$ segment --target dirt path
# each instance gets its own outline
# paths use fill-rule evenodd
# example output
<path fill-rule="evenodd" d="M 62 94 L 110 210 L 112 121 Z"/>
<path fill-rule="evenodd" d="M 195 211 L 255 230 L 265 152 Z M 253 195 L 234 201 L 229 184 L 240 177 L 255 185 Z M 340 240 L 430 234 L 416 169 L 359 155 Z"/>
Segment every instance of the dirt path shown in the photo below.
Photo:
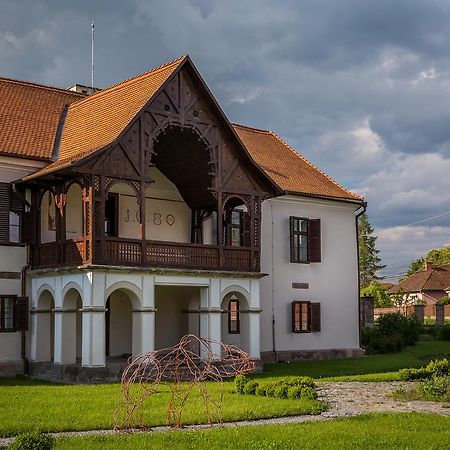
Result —
<path fill-rule="evenodd" d="M 445 408 L 443 403 L 419 401 L 404 402 L 391 399 L 387 395 L 397 388 L 411 386 L 411 383 L 401 382 L 332 382 L 328 383 L 318 383 L 319 398 L 329 404 L 329 410 L 319 415 L 305 415 L 247 421 L 230 422 L 219 425 L 212 425 L 218 427 L 254 426 L 288 424 L 326 420 L 342 417 L 346 417 L 375 412 L 414 412 L 435 413 L 450 416 L 450 408 Z M 88 431 L 52 433 L 55 436 L 83 436 L 109 434 L 114 434 L 114 430 L 92 430 Z M 190 425 L 181 430 L 203 429 L 212 427 L 207 425 Z M 161 432 L 174 430 L 165 426 L 153 427 L 150 432 Z M 9 444 L 13 438 L 0 439 L 0 446 Z M 136 429 L 136 433 L 143 433 Z"/>

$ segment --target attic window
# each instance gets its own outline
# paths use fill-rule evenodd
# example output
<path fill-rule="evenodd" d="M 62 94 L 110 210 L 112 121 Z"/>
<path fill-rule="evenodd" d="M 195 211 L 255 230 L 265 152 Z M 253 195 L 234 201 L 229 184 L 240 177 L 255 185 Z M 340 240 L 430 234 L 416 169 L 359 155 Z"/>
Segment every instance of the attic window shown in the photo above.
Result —
<path fill-rule="evenodd" d="M 197 110 L 194 110 L 193 112 L 193 116 L 196 117 L 198 117 L 199 114 Z"/>
<path fill-rule="evenodd" d="M 170 106 L 167 104 L 165 104 L 164 107 L 165 111 L 169 111 L 170 110 Z"/>

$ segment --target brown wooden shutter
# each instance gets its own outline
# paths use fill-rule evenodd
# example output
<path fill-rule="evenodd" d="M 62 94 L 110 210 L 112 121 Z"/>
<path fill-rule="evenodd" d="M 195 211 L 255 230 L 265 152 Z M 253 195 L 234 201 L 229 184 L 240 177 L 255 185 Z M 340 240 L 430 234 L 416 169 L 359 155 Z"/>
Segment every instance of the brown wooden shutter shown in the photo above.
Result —
<path fill-rule="evenodd" d="M 37 230 L 36 217 L 37 217 L 36 212 L 30 211 L 22 213 L 21 230 L 21 243 L 29 244 L 32 245 L 36 244 L 36 238 Z"/>
<path fill-rule="evenodd" d="M 311 302 L 311 331 L 314 332 L 320 332 L 321 330 L 321 312 L 320 303 L 315 302 Z"/>
<path fill-rule="evenodd" d="M 250 229 L 251 221 L 250 214 L 247 212 L 243 212 L 241 216 L 242 230 L 242 243 L 244 247 L 251 247 L 251 240 Z"/>
<path fill-rule="evenodd" d="M 17 297 L 15 307 L 15 329 L 18 331 L 28 331 L 28 297 Z"/>
<path fill-rule="evenodd" d="M 290 238 L 290 263 L 297 262 L 295 259 L 294 244 L 294 223 L 296 219 L 296 218 L 292 216 L 289 218 Z"/>
<path fill-rule="evenodd" d="M 0 183 L 0 241 L 5 242 L 9 242 L 9 219 L 10 197 L 10 188 L 9 183 Z"/>
<path fill-rule="evenodd" d="M 19 192 L 14 192 L 11 187 L 10 192 L 10 211 L 12 211 L 18 213 L 22 213 L 24 210 L 24 202 Z"/>
<path fill-rule="evenodd" d="M 308 246 L 309 262 L 314 263 L 321 262 L 321 223 L 320 219 L 309 219 L 308 240 Z"/>

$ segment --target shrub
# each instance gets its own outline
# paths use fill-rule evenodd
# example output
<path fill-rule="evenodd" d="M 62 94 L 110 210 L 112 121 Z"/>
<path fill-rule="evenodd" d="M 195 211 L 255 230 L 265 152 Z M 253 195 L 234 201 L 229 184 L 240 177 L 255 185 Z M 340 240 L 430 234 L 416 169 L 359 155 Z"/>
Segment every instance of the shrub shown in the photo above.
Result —
<path fill-rule="evenodd" d="M 236 376 L 234 381 L 236 390 L 239 394 L 243 394 L 245 385 L 249 380 L 246 376 L 240 374 Z"/>
<path fill-rule="evenodd" d="M 450 341 L 450 325 L 444 325 L 443 327 L 439 327 L 439 333 L 438 335 L 440 340 L 446 340 Z"/>
<path fill-rule="evenodd" d="M 400 352 L 406 345 L 413 345 L 418 341 L 421 328 L 416 316 L 405 316 L 399 313 L 383 314 L 377 321 L 377 326 L 372 328 L 364 328 L 362 332 L 362 344 L 367 353 L 391 353 Z"/>
<path fill-rule="evenodd" d="M 304 376 L 302 377 L 296 377 L 287 381 L 287 382 L 290 386 L 309 387 L 315 388 L 315 384 L 313 379 L 309 377 Z"/>
<path fill-rule="evenodd" d="M 309 399 L 313 400 L 317 399 L 317 393 L 315 389 L 311 387 L 307 386 L 308 387 L 303 387 L 301 390 L 301 398 L 304 399 Z"/>
<path fill-rule="evenodd" d="M 288 392 L 289 388 L 288 385 L 284 384 L 281 384 L 275 387 L 274 396 L 277 398 L 284 399 L 288 398 Z"/>
<path fill-rule="evenodd" d="M 249 381 L 244 385 L 243 392 L 246 395 L 255 395 L 257 387 L 258 387 L 258 382 L 254 381 Z"/>
<path fill-rule="evenodd" d="M 435 376 L 439 376 L 441 377 L 449 375 L 450 365 L 448 360 L 444 358 L 445 359 L 439 360 L 434 360 L 429 363 L 426 367 L 426 369 L 431 375 Z"/>
<path fill-rule="evenodd" d="M 265 391 L 265 395 L 268 397 L 275 397 L 275 390 L 276 386 L 275 383 L 269 383 L 266 387 Z"/>
<path fill-rule="evenodd" d="M 439 376 L 434 376 L 431 378 L 418 383 L 417 390 L 420 396 L 427 400 L 441 400 L 442 398 L 447 396 L 448 389 L 450 388 L 450 378 L 446 376 L 445 377 Z"/>
<path fill-rule="evenodd" d="M 51 450 L 55 443 L 55 439 L 53 436 L 40 433 L 41 432 L 29 432 L 20 434 L 16 437 L 13 443 L 9 448 L 16 450 Z"/>
<path fill-rule="evenodd" d="M 266 383 L 261 383 L 260 385 L 259 383 L 256 389 L 255 394 L 259 396 L 266 396 L 267 394 L 267 392 L 266 392 L 269 385 Z"/>
<path fill-rule="evenodd" d="M 300 399 L 302 394 L 302 388 L 298 386 L 293 386 L 288 389 L 288 398 L 293 399 Z"/>
<path fill-rule="evenodd" d="M 424 367 L 422 368 L 412 368 L 400 369 L 399 372 L 399 376 L 400 380 L 407 381 L 411 381 L 425 379 L 429 378 L 431 375 L 429 371 L 425 368 Z"/>

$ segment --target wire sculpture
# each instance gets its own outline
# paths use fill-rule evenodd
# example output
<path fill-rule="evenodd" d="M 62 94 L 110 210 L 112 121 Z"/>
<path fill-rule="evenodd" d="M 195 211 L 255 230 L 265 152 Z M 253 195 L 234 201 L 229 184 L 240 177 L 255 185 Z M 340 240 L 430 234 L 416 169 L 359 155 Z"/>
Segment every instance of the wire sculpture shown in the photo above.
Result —
<path fill-rule="evenodd" d="M 180 342 L 175 346 L 151 352 L 141 354 L 136 357 L 129 358 L 128 363 L 122 375 L 119 403 L 115 416 L 115 429 L 145 428 L 143 415 L 144 411 L 144 401 L 158 392 L 159 386 L 165 384 L 169 389 L 170 397 L 167 409 L 167 424 L 174 427 L 181 427 L 182 413 L 190 394 L 195 387 L 199 389 L 209 424 L 222 422 L 221 409 L 224 392 L 222 379 L 254 371 L 256 366 L 250 355 L 235 346 L 189 334 L 181 338 Z M 218 398 L 214 398 L 208 391 L 204 383 L 209 380 L 220 383 Z"/>

